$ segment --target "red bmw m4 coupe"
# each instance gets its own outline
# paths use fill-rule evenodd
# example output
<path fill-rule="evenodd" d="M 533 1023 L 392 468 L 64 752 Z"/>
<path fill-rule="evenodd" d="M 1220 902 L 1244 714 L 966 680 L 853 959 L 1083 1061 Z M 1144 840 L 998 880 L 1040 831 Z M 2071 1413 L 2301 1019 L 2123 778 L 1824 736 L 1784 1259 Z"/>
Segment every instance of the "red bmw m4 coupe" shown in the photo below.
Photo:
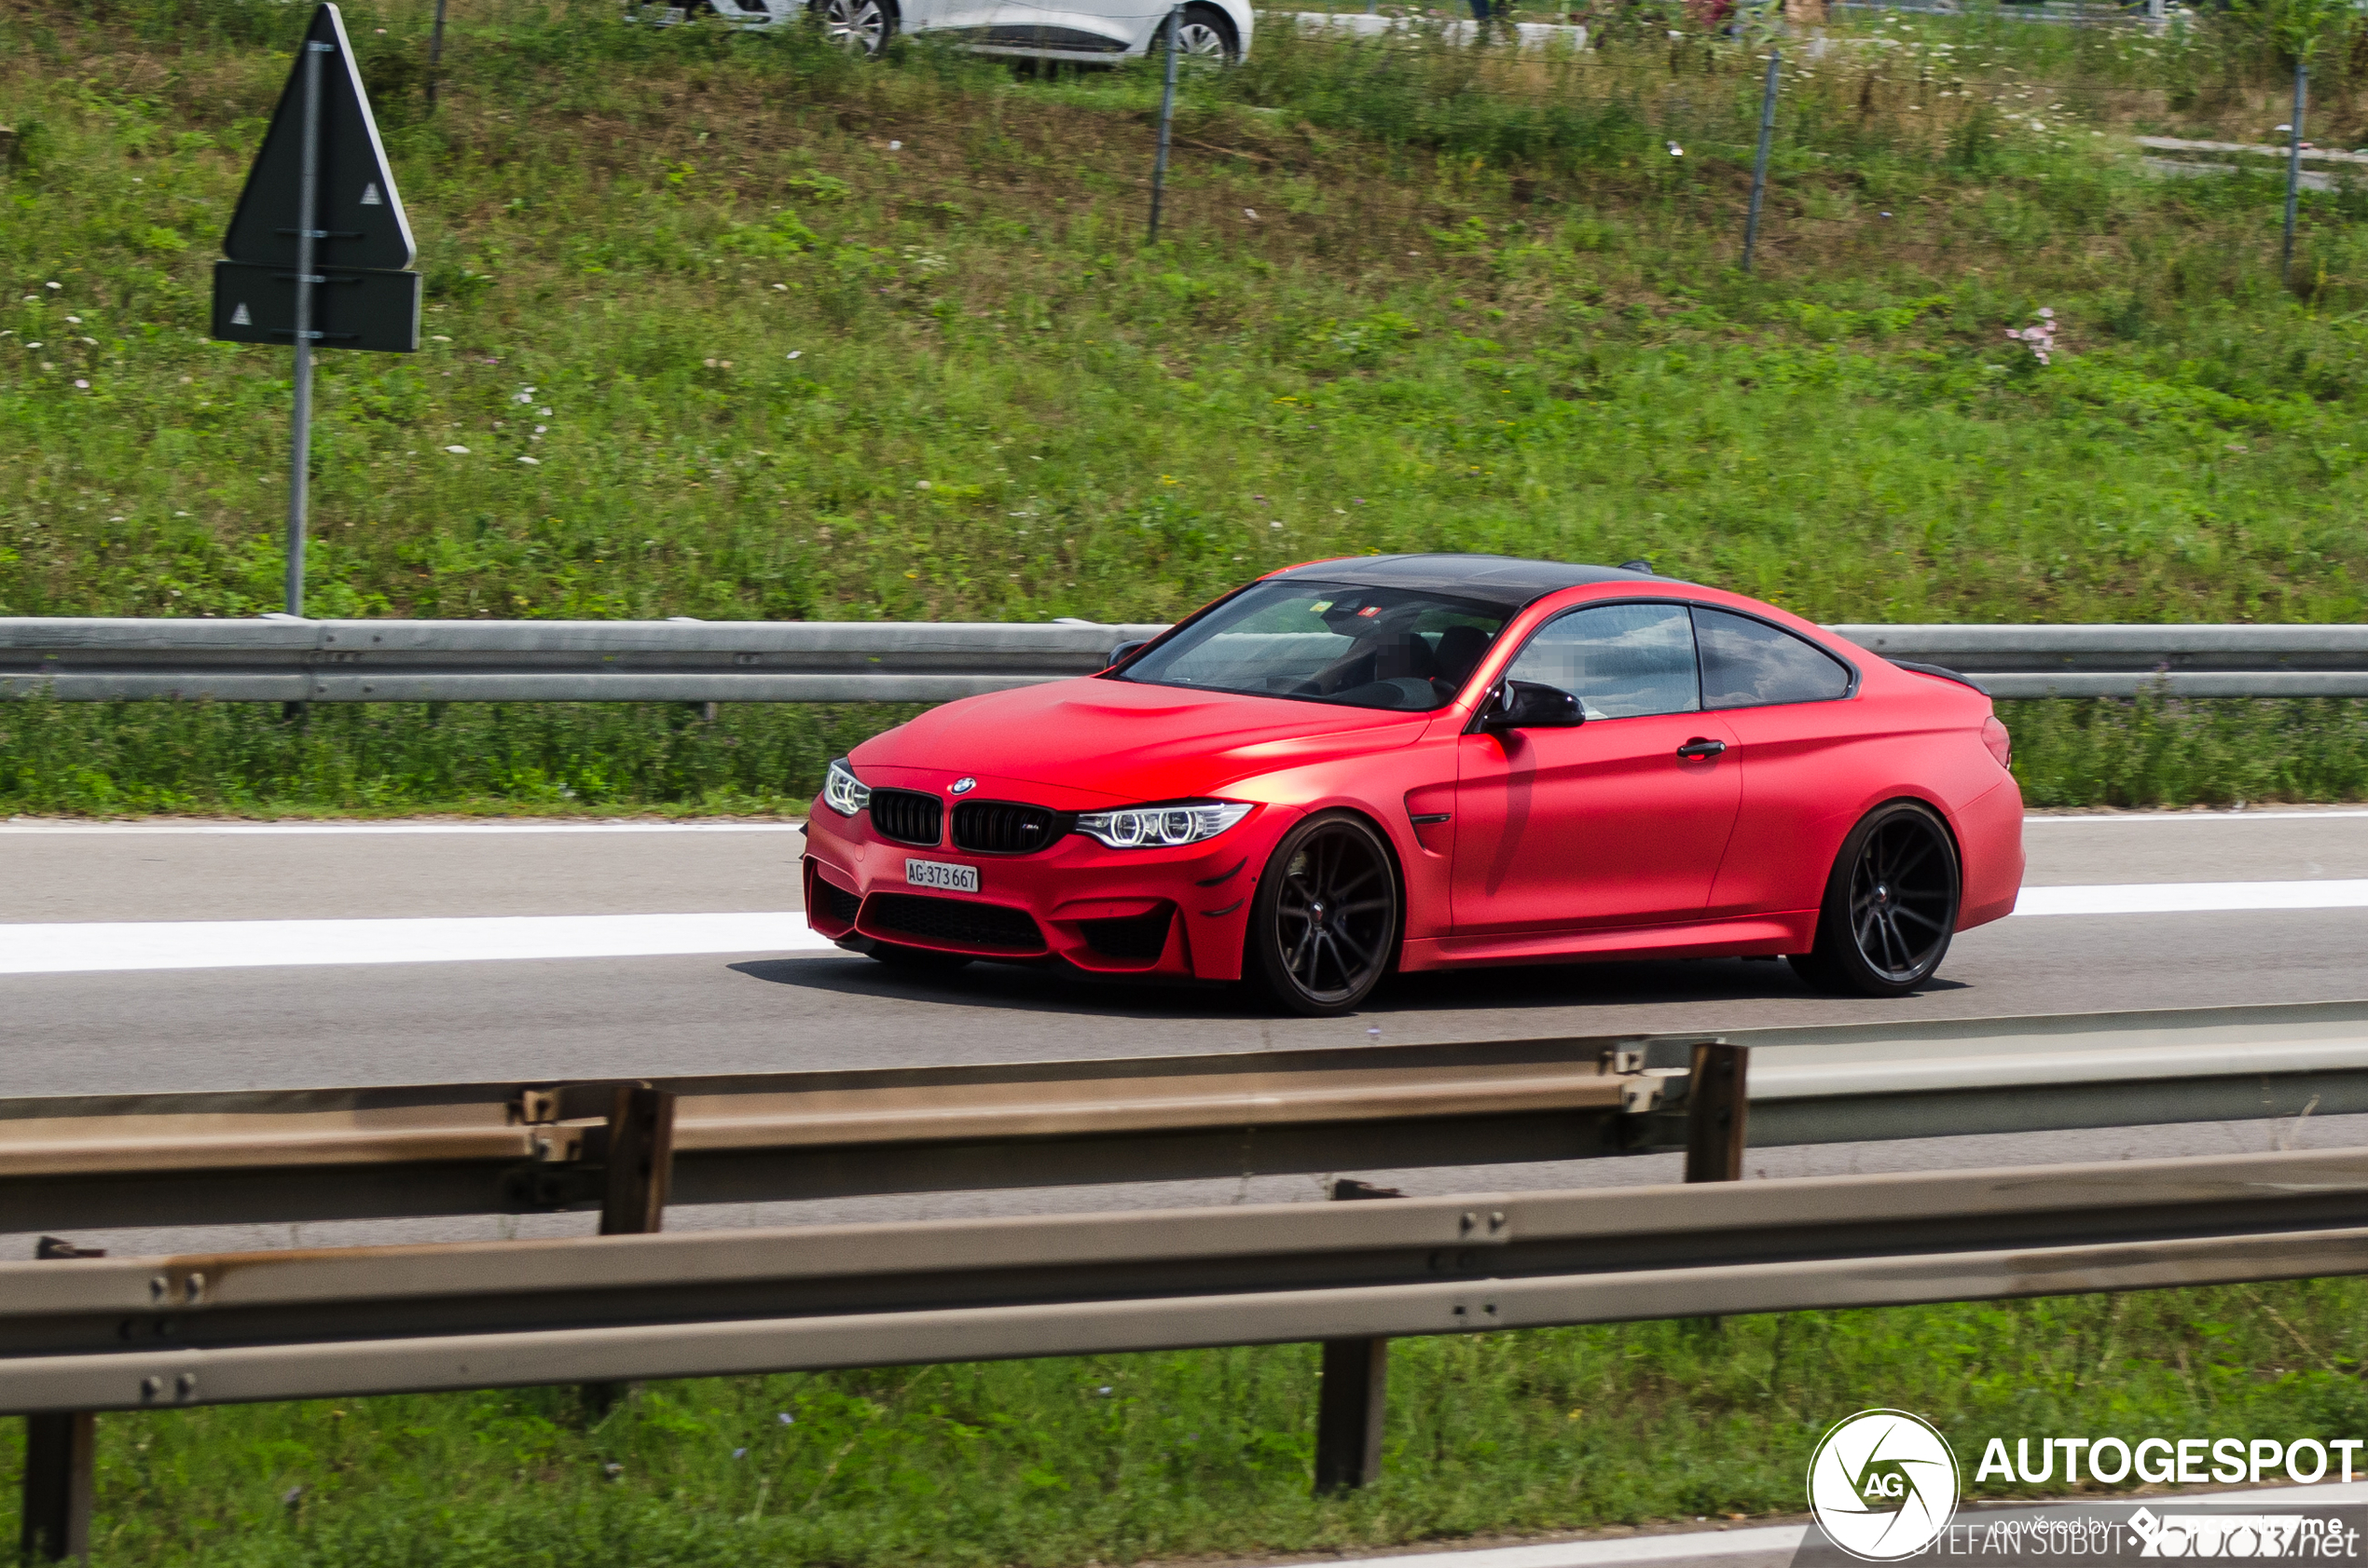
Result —
<path fill-rule="evenodd" d="M 2003 729 L 1981 691 L 1948 672 L 1895 666 L 1769 604 L 1643 571 L 1457 554 L 1322 560 L 1276 572 L 1229 594 L 1148 643 L 1121 648 L 1103 673 L 951 702 L 869 741 L 833 764 L 809 825 L 804 885 L 811 926 L 846 947 L 897 964 L 943 967 L 980 958 L 1065 963 L 1095 973 L 1245 981 L 1297 1013 L 1354 1010 L 1390 970 L 1705 956 L 1784 956 L 1810 984 L 1846 994 L 1902 996 L 1932 977 L 1956 932 L 2010 914 L 2022 874 L 2021 802 Z"/>

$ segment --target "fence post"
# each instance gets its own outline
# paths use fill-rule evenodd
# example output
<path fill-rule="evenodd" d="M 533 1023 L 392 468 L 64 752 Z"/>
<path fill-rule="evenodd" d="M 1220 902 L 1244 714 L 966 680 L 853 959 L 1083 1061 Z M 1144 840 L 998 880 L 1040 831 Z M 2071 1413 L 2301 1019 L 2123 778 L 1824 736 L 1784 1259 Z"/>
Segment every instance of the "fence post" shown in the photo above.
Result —
<path fill-rule="evenodd" d="M 1386 1411 L 1386 1382 L 1389 1340 L 1384 1336 L 1323 1341 L 1314 1490 L 1318 1496 L 1364 1487 L 1379 1478 Z M 1405 1197 L 1404 1191 L 1344 1177 L 1333 1183 L 1329 1196 L 1335 1201 Z"/>
<path fill-rule="evenodd" d="M 646 1234 L 661 1231 L 669 1189 L 676 1094 L 644 1085 L 615 1089 L 606 1128 L 605 1181 L 600 1230 L 602 1235 Z M 634 1385 L 629 1382 L 583 1384 L 583 1403 L 597 1418 L 629 1395 Z"/>
<path fill-rule="evenodd" d="M 81 1559 L 88 1556 L 95 1463 L 95 1414 L 87 1410 L 28 1415 L 21 1491 L 21 1555 L 26 1562 L 52 1562 Z M 60 1238 L 44 1236 L 37 1242 L 36 1259 L 48 1259 L 103 1257 L 103 1249 L 81 1249 Z"/>
<path fill-rule="evenodd" d="M 1746 1079 L 1748 1048 L 1707 1040 L 1694 1045 L 1688 1086 L 1688 1121 L 1685 1176 L 1687 1183 L 1740 1180 L 1747 1133 Z"/>
<path fill-rule="evenodd" d="M 1158 129 L 1147 243 L 1156 243 L 1159 237 L 1165 177 L 1168 165 L 1172 120 L 1177 76 L 1178 33 L 1180 28 L 1180 7 L 1171 7 L 1163 23 L 1165 45 L 1164 79 Z"/>
<path fill-rule="evenodd" d="M 2306 99 L 2307 65 L 2299 56 L 2296 62 L 2292 116 L 2288 179 L 2285 196 L 2281 264 L 2281 280 L 2291 288 L 2292 281 L 2292 255 L 2297 210 L 2300 151 L 2302 146 Z"/>
<path fill-rule="evenodd" d="M 1754 269 L 1756 239 L 1759 228 L 1771 144 L 1781 62 L 1781 48 L 1771 43 L 1764 84 L 1757 143 L 1749 203 L 1742 266 L 1746 274 Z"/>
<path fill-rule="evenodd" d="M 440 62 L 444 45 L 447 0 L 436 0 L 431 36 L 424 94 L 426 110 L 433 115 L 437 103 Z"/>

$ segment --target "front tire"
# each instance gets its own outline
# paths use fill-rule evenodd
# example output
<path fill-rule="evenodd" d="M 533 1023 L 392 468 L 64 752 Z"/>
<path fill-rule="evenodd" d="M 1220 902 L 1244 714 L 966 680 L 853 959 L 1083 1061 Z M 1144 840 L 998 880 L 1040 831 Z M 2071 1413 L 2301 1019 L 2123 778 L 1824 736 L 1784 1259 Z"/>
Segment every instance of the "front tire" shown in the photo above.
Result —
<path fill-rule="evenodd" d="M 1389 968 L 1401 925 L 1395 866 L 1380 835 L 1362 817 L 1340 810 L 1314 816 L 1287 832 L 1268 863 L 1253 901 L 1244 974 L 1284 1009 L 1305 1016 L 1335 1016 L 1351 1012 L 1369 996 Z"/>
<path fill-rule="evenodd" d="M 811 9 L 821 24 L 827 37 L 851 51 L 868 58 L 878 56 L 898 30 L 899 19 L 892 0 L 811 0 Z"/>
<path fill-rule="evenodd" d="M 1834 867 L 1821 908 L 1814 949 L 1788 959 L 1801 978 L 1821 991 L 1877 997 L 1906 997 L 1929 981 L 1946 956 L 1954 930 L 1962 889 L 1962 873 L 1953 840 L 1936 814 L 1920 804 L 1899 801 L 1870 813 L 1847 837 Z"/>

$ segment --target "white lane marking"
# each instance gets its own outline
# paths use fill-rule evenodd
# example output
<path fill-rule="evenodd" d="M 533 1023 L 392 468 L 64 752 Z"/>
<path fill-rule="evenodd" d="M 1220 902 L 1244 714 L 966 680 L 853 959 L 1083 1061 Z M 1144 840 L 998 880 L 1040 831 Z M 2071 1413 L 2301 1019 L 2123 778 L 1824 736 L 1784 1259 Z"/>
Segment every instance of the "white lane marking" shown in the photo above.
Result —
<path fill-rule="evenodd" d="M 802 912 L 767 913 L 203 921 L 88 922 L 0 925 L 0 974 L 10 974 L 831 951 L 835 944 L 812 933 Z M 2017 915 L 2099 915 L 2368 907 L 2368 879 L 2322 881 L 2204 883 L 2031 887 L 2022 893 Z"/>
<path fill-rule="evenodd" d="M 2180 913 L 2368 908 L 2368 879 L 2328 879 L 2316 881 L 2174 883 L 2024 887 L 2015 915 L 2114 915 Z"/>
<path fill-rule="evenodd" d="M 172 922 L 103 922 L 0 926 L 0 974 L 475 961 L 830 951 L 833 944 L 810 931 L 802 913 L 779 913 Z"/>
<path fill-rule="evenodd" d="M 2283 810 L 2265 809 L 2238 811 L 2172 811 L 2085 814 L 2026 814 L 2025 826 L 2141 822 L 2180 822 L 2222 823 L 2236 821 L 2272 821 L 2368 818 L 2368 809 Z"/>
<path fill-rule="evenodd" d="M 59 834 L 365 835 L 409 834 L 542 834 L 770 832 L 803 832 L 805 823 L 797 820 L 764 821 L 454 822 L 296 822 L 231 823 L 158 821 L 76 821 L 15 817 L 0 823 L 0 833 Z"/>

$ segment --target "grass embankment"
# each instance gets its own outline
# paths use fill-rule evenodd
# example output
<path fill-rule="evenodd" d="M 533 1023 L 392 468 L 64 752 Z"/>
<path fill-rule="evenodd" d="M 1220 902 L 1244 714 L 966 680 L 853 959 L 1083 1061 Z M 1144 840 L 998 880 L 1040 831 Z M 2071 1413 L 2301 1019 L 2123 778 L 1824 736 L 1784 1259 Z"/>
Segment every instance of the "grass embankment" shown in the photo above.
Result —
<path fill-rule="evenodd" d="M 2345 1281 L 1964 1306 L 1757 1317 L 1398 1341 L 1394 1348 L 1385 1479 L 1363 1495 L 1309 1499 L 1316 1355 L 1309 1346 L 662 1384 L 588 1428 L 569 1389 L 103 1416 L 96 1567 L 173 1564 L 560 1568 L 777 1564 L 1080 1564 L 1180 1555 L 1365 1546 L 1488 1533 L 1801 1510 L 1801 1479 L 1814 1438 L 1836 1418 L 1872 1405 L 1904 1406 L 1936 1421 L 1969 1470 L 1989 1437 L 2361 1436 L 2368 1412 L 2358 1369 L 2368 1354 L 2368 1286 Z M 15 1423 L 0 1445 L 0 1530 L 13 1530 Z"/>
<path fill-rule="evenodd" d="M 41 701 L 0 706 L 0 813 L 122 815 L 193 813 L 262 817 L 447 812 L 495 814 L 737 814 L 802 811 L 819 785 L 825 762 L 913 710 L 881 707 L 723 706 L 710 722 L 692 705 L 384 705 L 316 707 L 301 726 L 282 722 L 274 710 L 200 704 L 68 704 Z M 2016 770 L 2032 806 L 2142 805 L 2346 800 L 2368 795 L 2368 705 L 2333 701 L 2180 702 L 2146 699 L 2132 703 L 2045 702 L 2000 705 L 2016 736 Z"/>
<path fill-rule="evenodd" d="M 1036 78 L 926 48 L 860 65 L 803 38 L 624 27 L 603 7 L 460 7 L 439 113 L 422 109 L 423 6 L 349 9 L 421 245 L 429 296 L 423 353 L 324 357 L 311 608 L 331 614 L 921 618 L 1163 618 L 1269 566 L 1334 552 L 1440 547 L 1656 563 L 1832 620 L 2351 620 L 2362 610 L 2368 265 L 2350 192 L 2306 195 L 2299 295 L 2276 283 L 2276 193 L 2266 180 L 2149 181 L 2119 136 L 2132 130 L 2259 140 L 2283 114 L 2275 65 L 2221 36 L 1928 21 L 1847 34 L 1790 66 L 1759 275 L 1733 270 L 1758 70 L 1750 49 L 1631 22 L 1579 58 L 1310 43 L 1270 30 L 1246 71 L 1188 83 L 1167 240 L 1139 243 L 1154 84 L 1142 73 Z M 133 0 L 101 10 L 0 10 L 0 119 L 17 129 L 0 211 L 0 614 L 247 614 L 276 607 L 286 359 L 202 340 L 209 259 L 284 72 L 291 13 L 261 0 Z M 342 729 L 291 742 L 248 709 L 229 718 L 91 717 L 61 729 L 128 762 L 111 794 L 40 773 L 0 797 L 12 809 L 117 809 L 179 799 L 258 809 L 453 805 L 525 791 L 680 808 L 803 794 L 806 764 L 634 770 L 592 756 L 587 736 L 680 750 L 674 717 L 543 715 L 494 722 L 539 737 L 530 763 L 452 774 L 419 711 L 360 722 L 406 784 L 324 785 L 352 770 Z M 2141 802 L 2359 792 L 2358 709 L 2329 734 L 2292 708 L 2042 722 L 2068 753 L 2034 798 Z M 2187 763 L 2132 771 L 2082 736 L 2168 725 Z M 2313 122 L 2332 143 L 2363 134 L 2351 77 L 2323 69 Z M 141 739 L 182 727 L 191 754 L 295 761 L 178 768 Z M 2005 337 L 2045 310 L 2059 328 L 2051 364 Z M 787 736 L 805 722 L 735 718 L 726 732 Z"/>

